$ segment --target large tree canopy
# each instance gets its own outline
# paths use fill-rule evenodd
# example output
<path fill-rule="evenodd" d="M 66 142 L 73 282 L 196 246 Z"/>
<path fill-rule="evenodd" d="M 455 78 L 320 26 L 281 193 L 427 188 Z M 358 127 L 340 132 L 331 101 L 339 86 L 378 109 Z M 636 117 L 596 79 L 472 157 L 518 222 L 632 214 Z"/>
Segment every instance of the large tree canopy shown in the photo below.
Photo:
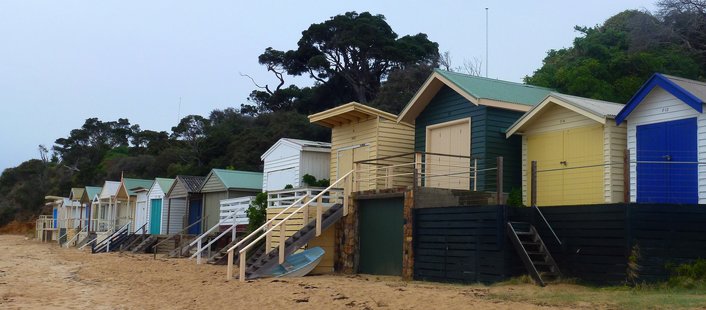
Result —
<path fill-rule="evenodd" d="M 303 32 L 295 50 L 281 51 L 268 47 L 258 59 L 278 80 L 277 86 L 264 85 L 250 95 L 250 100 L 257 105 L 245 107 L 245 111 L 252 114 L 278 110 L 294 110 L 304 113 L 317 112 L 345 102 L 356 101 L 363 103 L 371 103 L 377 96 L 381 87 L 386 81 L 393 82 L 395 77 L 400 77 L 407 81 L 414 73 L 403 74 L 407 69 L 417 73 L 422 68 L 427 74 L 437 64 L 439 57 L 438 44 L 429 40 L 423 33 L 398 37 L 382 15 L 376 15 L 366 12 L 361 13 L 349 12 L 323 22 L 313 24 Z M 292 85 L 285 87 L 287 75 L 307 75 L 315 81 L 315 86 L 302 88 Z M 380 107 L 389 107 L 382 103 Z"/>
<path fill-rule="evenodd" d="M 656 72 L 671 74 L 694 79 L 703 78 L 704 64 L 699 61 L 698 53 L 688 47 L 678 35 L 672 23 L 666 23 L 658 16 L 654 16 L 648 12 L 630 10 L 618 14 L 606 20 L 603 25 L 595 27 L 575 27 L 582 35 L 576 38 L 572 47 L 559 50 L 550 50 L 543 62 L 543 66 L 524 80 L 530 84 L 549 87 L 563 93 L 617 102 L 626 102 L 649 76 Z"/>

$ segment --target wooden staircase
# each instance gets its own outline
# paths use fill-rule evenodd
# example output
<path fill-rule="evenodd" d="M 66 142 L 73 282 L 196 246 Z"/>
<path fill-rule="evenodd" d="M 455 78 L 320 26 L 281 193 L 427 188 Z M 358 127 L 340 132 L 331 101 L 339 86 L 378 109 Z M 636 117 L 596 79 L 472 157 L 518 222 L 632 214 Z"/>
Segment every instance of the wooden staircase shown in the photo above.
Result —
<path fill-rule="evenodd" d="M 265 253 L 265 244 L 259 246 L 251 256 L 246 260 L 245 279 L 253 279 L 266 276 L 270 270 L 279 264 L 279 247 L 272 249 L 269 253 Z M 285 251 L 284 256 L 287 257 L 316 237 L 316 220 L 312 220 L 305 226 L 285 241 Z M 322 214 L 322 231 L 330 227 L 343 217 L 343 204 L 335 204 Z M 239 252 L 244 246 L 241 245 L 234 250 Z M 239 263 L 237 258 L 235 264 Z M 225 252 L 227 255 L 228 246 Z"/>
<path fill-rule="evenodd" d="M 540 286 L 545 286 L 547 280 L 555 280 L 561 277 L 560 270 L 534 226 L 526 222 L 507 222 L 507 233 L 523 263 L 531 276 Z"/>
<path fill-rule="evenodd" d="M 143 240 L 131 249 L 127 249 L 129 250 L 133 253 L 144 253 L 155 244 L 158 240 L 157 236 L 153 235 L 149 235 L 148 237 Z"/>
<path fill-rule="evenodd" d="M 129 224 L 127 224 L 114 232 L 105 239 L 99 243 L 92 245 L 92 253 L 108 252 L 113 251 L 119 250 L 121 245 L 125 243 L 130 241 L 130 237 L 131 235 L 128 230 Z"/>
<path fill-rule="evenodd" d="M 194 240 L 195 240 L 200 236 L 195 236 L 191 238 L 190 238 L 184 242 L 181 242 L 181 245 L 178 246 L 169 252 L 168 255 L 170 258 L 181 257 L 186 257 L 190 256 L 192 251 L 196 246 L 191 244 Z"/>
<path fill-rule="evenodd" d="M 77 248 L 81 248 L 83 246 L 87 243 L 91 241 L 96 239 L 97 235 L 95 232 L 88 232 L 85 237 L 77 242 L 76 246 Z"/>
<path fill-rule="evenodd" d="M 219 265 L 225 265 L 227 261 L 227 255 L 228 249 L 232 247 L 238 243 L 241 239 L 237 238 L 233 240 L 227 245 L 221 249 L 209 258 L 207 261 L 208 264 Z"/>

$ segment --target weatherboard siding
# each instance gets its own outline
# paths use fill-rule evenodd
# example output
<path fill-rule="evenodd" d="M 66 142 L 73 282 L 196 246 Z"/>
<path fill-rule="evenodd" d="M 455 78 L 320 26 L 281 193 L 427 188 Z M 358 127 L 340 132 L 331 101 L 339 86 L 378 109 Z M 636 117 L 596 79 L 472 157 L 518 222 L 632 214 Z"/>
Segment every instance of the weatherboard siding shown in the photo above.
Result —
<path fill-rule="evenodd" d="M 319 152 L 303 151 L 300 156 L 299 173 L 300 173 L 298 182 L 299 186 L 302 186 L 301 180 L 304 175 L 308 174 L 313 176 L 317 178 L 317 180 L 326 179 L 330 179 L 330 166 L 331 152 Z"/>
<path fill-rule="evenodd" d="M 186 188 L 182 182 L 177 178 L 175 181 L 174 185 L 172 187 L 169 198 L 170 197 L 175 198 L 186 197 L 188 194 Z"/>
<path fill-rule="evenodd" d="M 417 118 L 415 122 L 415 151 L 425 151 L 426 145 L 426 130 L 428 126 L 465 118 L 471 118 L 471 148 L 470 153 L 473 158 L 478 160 L 478 169 L 496 168 L 496 159 L 499 155 L 504 157 L 504 192 L 509 192 L 513 187 L 520 188 L 521 184 L 521 137 L 505 138 L 505 130 L 511 126 L 523 113 L 519 112 L 483 106 L 475 106 L 462 96 L 444 85 Z M 478 173 L 477 190 L 482 191 L 494 191 L 496 187 L 496 175 L 494 171 Z"/>
<path fill-rule="evenodd" d="M 637 126 L 684 119 L 697 117 L 697 150 L 699 162 L 706 162 L 706 117 L 683 102 L 668 92 L 659 87 L 655 87 L 631 113 L 627 119 L 627 146 L 630 152 L 630 202 L 636 202 L 637 196 L 637 168 L 635 163 L 637 160 L 636 136 Z M 706 165 L 698 165 L 698 203 L 702 204 L 706 203 Z"/>
<path fill-rule="evenodd" d="M 163 208 L 161 228 L 162 234 L 175 234 L 181 232 L 184 227 L 184 218 L 186 214 L 186 199 L 182 198 L 175 199 L 163 199 Z"/>
<path fill-rule="evenodd" d="M 209 178 L 206 181 L 203 186 L 201 190 L 201 192 L 207 193 L 208 192 L 216 192 L 225 191 L 225 186 L 223 183 L 215 173 L 211 173 Z"/>
<path fill-rule="evenodd" d="M 295 150 L 295 153 L 288 156 L 284 156 L 273 160 L 266 159 L 264 163 L 263 174 L 263 191 L 279 190 L 283 189 L 286 185 L 291 185 L 296 188 L 300 186 L 300 180 L 301 178 L 299 168 L 300 157 L 299 152 Z"/>
<path fill-rule="evenodd" d="M 356 122 L 340 125 L 332 128 L 330 172 L 330 179 L 334 182 L 339 174 L 338 169 L 338 154 L 340 149 L 355 145 L 364 144 L 369 144 L 367 158 L 375 158 L 377 151 L 377 118 L 371 118 Z M 346 173 L 342 171 L 341 176 Z"/>
<path fill-rule="evenodd" d="M 614 120 L 608 120 L 604 129 L 604 162 L 611 164 L 604 167 L 604 194 L 606 203 L 615 203 L 624 202 L 624 181 L 623 162 L 624 152 L 627 146 L 627 125 L 624 123 L 617 127 Z"/>

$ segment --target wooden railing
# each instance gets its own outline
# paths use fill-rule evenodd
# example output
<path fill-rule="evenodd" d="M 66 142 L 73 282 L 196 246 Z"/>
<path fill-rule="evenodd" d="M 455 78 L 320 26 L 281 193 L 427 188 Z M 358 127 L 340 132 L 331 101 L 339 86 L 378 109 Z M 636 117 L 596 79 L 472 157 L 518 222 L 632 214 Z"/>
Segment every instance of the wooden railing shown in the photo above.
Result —
<path fill-rule="evenodd" d="M 360 190 L 390 188 L 428 187 L 471 190 L 476 192 L 477 188 L 478 172 L 497 170 L 496 166 L 486 169 L 478 169 L 478 159 L 473 157 L 425 152 L 415 152 L 355 162 L 355 187 Z"/>
<path fill-rule="evenodd" d="M 128 244 L 124 246 L 121 246 L 120 252 L 121 252 L 126 249 L 130 248 L 137 243 L 139 244 L 140 243 L 146 239 L 147 229 L 147 227 L 148 223 L 145 223 L 139 228 L 134 231 L 133 234 L 137 235 L 139 231 L 142 234 L 139 234 L 139 238 L 135 238 Z"/>
<path fill-rule="evenodd" d="M 244 210 L 234 212 L 222 219 L 215 225 L 205 232 L 199 236 L 189 244 L 189 248 L 196 246 L 197 250 L 195 253 L 190 256 L 190 259 L 196 258 L 197 264 L 201 264 L 203 250 L 210 249 L 210 246 L 221 238 L 231 232 L 231 240 L 235 240 L 236 236 L 236 226 L 238 225 L 236 219 L 239 216 L 246 214 L 246 210 Z M 202 245 L 203 239 L 209 236 L 213 232 L 217 229 L 223 226 L 227 225 L 227 223 L 231 223 L 229 227 L 207 243 L 206 245 Z"/>
<path fill-rule="evenodd" d="M 168 237 L 154 245 L 153 248 L 155 249 L 153 258 L 156 259 L 158 246 L 172 239 L 177 236 L 181 236 L 180 237 L 179 243 L 177 247 L 181 247 L 183 246 L 184 238 L 185 234 L 189 229 L 198 224 L 205 224 L 207 219 L 208 219 L 208 214 L 201 219 L 189 225 L 176 234 L 169 235 Z"/>
<path fill-rule="evenodd" d="M 283 210 L 275 217 L 268 221 L 253 232 L 228 249 L 227 280 L 233 279 L 233 271 L 234 251 L 242 245 L 244 246 L 239 252 L 239 277 L 240 281 L 245 281 L 245 273 L 247 257 L 247 251 L 249 250 L 261 240 L 268 237 L 275 229 L 279 229 L 280 236 L 279 245 L 279 264 L 283 263 L 285 259 L 285 237 L 285 231 L 286 223 L 297 213 L 315 202 L 317 208 L 315 222 L 316 220 L 316 236 L 320 236 L 322 229 L 323 195 L 335 189 L 337 185 L 343 187 L 343 215 L 346 216 L 348 212 L 348 201 L 354 181 L 353 179 L 354 171 L 352 170 L 333 183 L 310 200 L 306 201 L 276 224 L 272 225 L 273 221 L 278 217 L 302 202 L 309 195 L 305 195 Z M 258 235 L 261 231 L 265 231 L 252 241 L 251 239 Z"/>
<path fill-rule="evenodd" d="M 45 243 L 47 236 L 45 231 L 53 231 L 58 229 L 55 226 L 55 222 L 53 217 L 48 215 L 40 215 L 36 222 L 35 230 L 37 239 Z"/>
<path fill-rule="evenodd" d="M 82 228 L 74 234 L 74 236 L 65 242 L 62 246 L 68 248 L 71 243 L 78 240 L 78 238 L 80 235 L 82 233 L 86 231 L 87 231 L 87 226 L 85 226 Z"/>
<path fill-rule="evenodd" d="M 255 198 L 254 196 L 249 196 L 245 197 L 241 197 L 237 198 L 225 199 L 220 201 L 220 216 L 219 221 L 222 226 L 244 225 L 248 224 L 249 220 L 247 216 L 246 211 L 251 205 Z M 230 216 L 234 213 L 237 213 L 236 216 Z"/>

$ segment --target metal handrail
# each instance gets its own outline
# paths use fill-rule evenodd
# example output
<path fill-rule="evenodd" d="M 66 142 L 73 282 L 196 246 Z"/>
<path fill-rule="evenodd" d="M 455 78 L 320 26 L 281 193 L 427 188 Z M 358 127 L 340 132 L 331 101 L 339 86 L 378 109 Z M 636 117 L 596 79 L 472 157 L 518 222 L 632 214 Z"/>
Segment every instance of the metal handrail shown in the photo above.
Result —
<path fill-rule="evenodd" d="M 182 236 L 185 231 L 186 231 L 197 224 L 201 223 L 203 224 L 208 217 L 208 215 L 206 215 L 200 220 L 193 223 L 189 225 L 178 233 L 170 235 L 165 239 L 161 241 L 154 245 L 155 250 L 154 252 L 154 256 L 155 260 L 156 258 L 157 253 L 156 248 L 167 241 L 172 240 L 175 236 L 179 235 Z M 181 245 L 181 240 L 180 242 L 180 247 Z"/>
<path fill-rule="evenodd" d="M 534 204 L 533 208 L 536 209 L 539 214 L 544 222 L 547 226 L 552 234 L 559 244 L 560 245 L 562 245 L 562 243 L 555 232 L 552 227 L 544 216 L 540 209 L 535 205 Z"/>
<path fill-rule="evenodd" d="M 324 193 L 329 192 L 338 184 L 349 177 L 356 170 L 351 170 L 335 182 L 291 213 L 286 217 L 271 227 L 258 237 L 244 247 L 239 252 L 241 259 L 240 263 L 243 264 L 246 258 L 246 254 L 249 249 L 271 233 L 276 228 L 282 225 L 301 210 L 320 198 Z M 228 280 L 230 280 L 232 258 L 234 250 L 245 241 L 245 239 L 228 249 L 228 253 L 229 257 L 228 262 Z M 267 226 L 263 225 L 247 237 L 249 237 L 256 233 L 259 230 Z M 241 281 L 245 280 L 243 276 L 241 276 Z M 318 222 L 319 219 L 317 217 L 317 226 L 319 225 Z M 243 274 L 244 270 L 240 270 L 241 274 Z M 283 255 L 281 251 L 279 255 Z M 285 211 L 283 210 L 280 214 Z M 288 208 L 284 210 L 290 209 Z"/>

